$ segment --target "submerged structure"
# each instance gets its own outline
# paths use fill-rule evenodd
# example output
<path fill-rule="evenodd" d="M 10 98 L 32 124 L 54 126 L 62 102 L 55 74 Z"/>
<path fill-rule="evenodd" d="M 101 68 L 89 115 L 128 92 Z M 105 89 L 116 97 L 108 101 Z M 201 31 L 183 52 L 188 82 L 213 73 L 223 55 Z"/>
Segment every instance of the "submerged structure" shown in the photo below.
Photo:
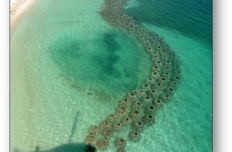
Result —
<path fill-rule="evenodd" d="M 97 125 L 91 126 L 89 133 L 85 140 L 87 144 L 100 150 L 106 150 L 110 145 L 110 141 L 113 141 L 119 152 L 125 152 L 127 140 L 123 137 L 117 136 L 118 132 L 126 131 L 128 139 L 135 142 L 141 138 L 141 133 L 145 128 L 154 124 L 155 120 L 155 112 L 166 102 L 171 99 L 178 84 L 181 78 L 180 64 L 176 57 L 175 53 L 165 41 L 158 34 L 136 24 L 133 18 L 127 15 L 124 10 L 127 0 L 105 0 L 105 2 L 102 6 L 102 11 L 100 12 L 103 18 L 107 20 L 114 27 L 134 35 L 143 45 L 145 49 L 150 55 L 150 59 L 153 64 L 150 70 L 150 76 L 145 80 L 140 89 L 129 92 L 118 104 L 118 106 L 114 113 L 109 115 Z"/>

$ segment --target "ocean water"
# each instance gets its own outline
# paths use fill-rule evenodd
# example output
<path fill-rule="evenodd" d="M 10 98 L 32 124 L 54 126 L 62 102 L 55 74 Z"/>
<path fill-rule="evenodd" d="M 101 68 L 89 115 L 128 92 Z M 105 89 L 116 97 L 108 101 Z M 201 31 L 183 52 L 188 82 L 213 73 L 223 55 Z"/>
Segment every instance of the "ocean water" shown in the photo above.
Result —
<path fill-rule="evenodd" d="M 10 132 L 11 142 L 11 152 L 49 151 L 53 152 L 64 151 L 81 151 L 84 147 L 84 142 L 90 126 L 97 124 L 115 111 L 118 101 L 124 97 L 130 91 L 140 87 L 149 74 L 149 70 L 152 64 L 141 43 L 131 34 L 113 27 L 100 16 L 101 6 L 105 1 L 76 0 L 58 1 L 48 0 L 44 1 L 38 0 L 17 25 L 11 29 L 11 51 L 10 55 L 11 85 L 10 121 L 11 125 Z M 200 152 L 207 152 L 212 151 L 212 28 L 211 1 L 182 1 L 176 0 L 172 1 L 162 0 L 150 1 L 130 0 L 125 8 L 126 13 L 134 18 L 137 24 L 157 33 L 168 43 L 175 52 L 181 64 L 182 79 L 171 101 L 166 104 L 155 114 L 155 124 L 143 131 L 140 141 L 136 143 L 128 140 L 126 150 L 130 152 L 136 152 L 140 151 L 147 152 L 155 151 L 162 152 L 183 152 L 187 151 Z M 116 151 L 113 142 L 106 152 Z M 122 136 L 127 136 L 121 133 Z"/>

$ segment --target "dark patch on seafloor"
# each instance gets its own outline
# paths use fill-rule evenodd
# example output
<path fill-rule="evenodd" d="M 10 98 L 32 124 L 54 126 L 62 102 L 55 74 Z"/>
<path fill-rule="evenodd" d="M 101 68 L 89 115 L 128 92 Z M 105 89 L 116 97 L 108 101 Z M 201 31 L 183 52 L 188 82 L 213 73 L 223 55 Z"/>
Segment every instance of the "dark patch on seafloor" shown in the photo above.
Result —
<path fill-rule="evenodd" d="M 99 67 L 101 67 L 102 73 L 104 73 L 113 77 L 120 77 L 121 75 L 120 71 L 116 70 L 118 69 L 113 66 L 118 62 L 118 61 L 120 57 L 115 53 L 121 49 L 121 48 L 120 44 L 115 40 L 116 35 L 113 33 L 105 33 L 103 36 L 103 42 L 105 46 L 105 51 L 104 49 L 105 55 L 103 56 L 95 56 L 94 58 L 97 63 L 98 63 Z M 102 78 L 101 76 L 100 78 Z"/>
<path fill-rule="evenodd" d="M 98 94 L 105 96 L 113 96 L 119 93 L 123 93 L 131 91 L 137 87 L 138 76 L 138 63 L 136 58 L 134 59 L 134 63 L 127 64 L 126 61 L 120 60 L 124 52 L 125 47 L 116 40 L 124 36 L 118 32 L 113 32 L 104 33 L 98 37 L 102 38 L 90 41 L 100 46 L 102 50 L 97 52 L 95 51 L 90 51 L 87 53 L 83 49 L 83 45 L 89 40 L 75 38 L 67 36 L 63 36 L 56 40 L 54 44 L 50 46 L 49 50 L 52 59 L 58 66 L 61 72 L 61 75 L 67 80 L 69 85 L 73 88 L 82 89 L 86 90 L 86 88 L 95 93 L 97 89 Z M 130 44 L 130 39 L 126 39 Z M 102 86 L 102 88 L 97 86 Z"/>

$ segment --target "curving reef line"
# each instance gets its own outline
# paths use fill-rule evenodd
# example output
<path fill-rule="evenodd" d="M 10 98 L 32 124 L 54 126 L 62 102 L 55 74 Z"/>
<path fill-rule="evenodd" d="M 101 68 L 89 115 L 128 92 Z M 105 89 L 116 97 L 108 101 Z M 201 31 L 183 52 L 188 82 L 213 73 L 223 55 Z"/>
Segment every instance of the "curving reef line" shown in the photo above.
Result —
<path fill-rule="evenodd" d="M 103 18 L 107 20 L 112 26 L 130 33 L 136 36 L 141 43 L 143 43 L 145 49 L 151 56 L 150 60 L 153 64 L 150 70 L 150 75 L 144 82 L 140 89 L 130 92 L 118 103 L 118 107 L 114 113 L 108 115 L 106 119 L 101 121 L 100 124 L 91 126 L 89 130 L 89 133 L 85 140 L 87 144 L 100 150 L 106 150 L 109 146 L 112 139 L 119 152 L 126 152 L 125 148 L 126 146 L 126 138 L 134 142 L 139 141 L 141 134 L 145 127 L 153 125 L 155 118 L 155 111 L 159 108 L 172 97 L 180 81 L 181 77 L 180 63 L 176 58 L 175 52 L 170 47 L 157 33 L 149 31 L 148 29 L 138 26 L 135 22 L 133 18 L 127 15 L 124 10 L 124 6 L 127 4 L 127 0 L 105 0 L 105 2 L 102 6 L 102 11 L 100 12 Z M 127 131 L 127 137 L 123 137 L 117 136 L 118 132 Z"/>

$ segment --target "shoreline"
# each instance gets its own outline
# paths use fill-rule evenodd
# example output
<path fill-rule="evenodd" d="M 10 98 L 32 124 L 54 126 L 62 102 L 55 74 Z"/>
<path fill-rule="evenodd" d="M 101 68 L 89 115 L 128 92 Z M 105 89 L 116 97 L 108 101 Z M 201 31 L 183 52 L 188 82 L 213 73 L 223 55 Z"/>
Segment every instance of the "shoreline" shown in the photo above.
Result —
<path fill-rule="evenodd" d="M 38 0 L 16 0 L 12 5 L 11 3 L 10 10 L 10 26 L 13 27 L 24 13 L 25 12 Z"/>

